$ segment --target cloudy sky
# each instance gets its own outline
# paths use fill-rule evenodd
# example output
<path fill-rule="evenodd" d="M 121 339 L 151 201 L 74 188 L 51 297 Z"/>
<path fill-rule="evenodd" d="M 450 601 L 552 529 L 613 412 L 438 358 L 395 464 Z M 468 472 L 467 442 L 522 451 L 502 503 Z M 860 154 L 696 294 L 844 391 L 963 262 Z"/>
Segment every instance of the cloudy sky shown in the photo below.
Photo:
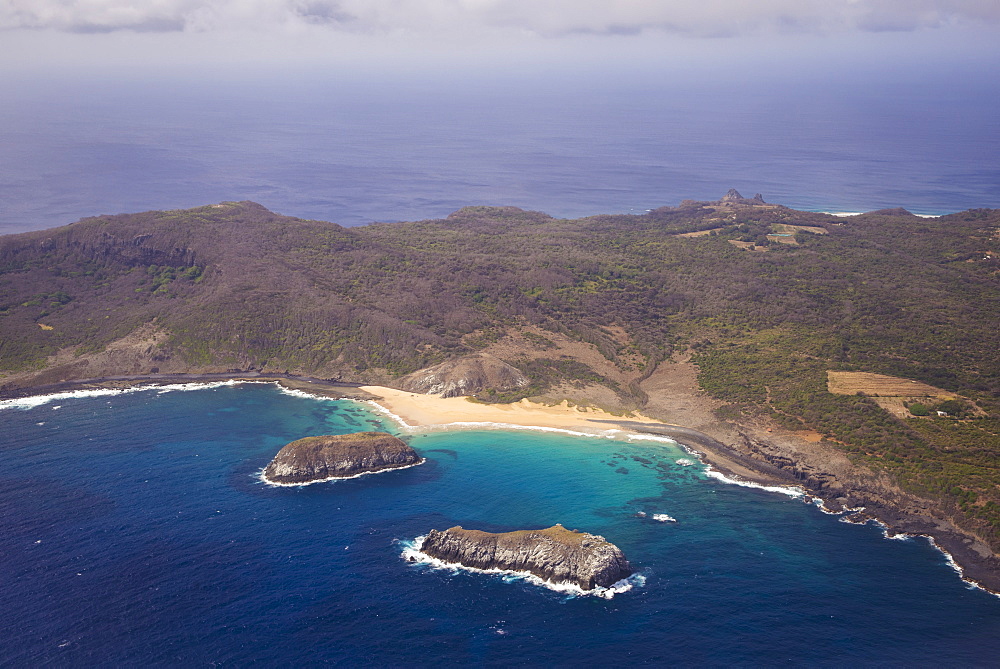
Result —
<path fill-rule="evenodd" d="M 36 67 L 85 67 L 128 64 L 269 63 L 351 60 L 388 63 L 486 61 L 498 63 L 540 59 L 670 57 L 693 52 L 717 58 L 748 50 L 758 53 L 796 51 L 819 58 L 856 47 L 871 58 L 873 44 L 881 44 L 883 54 L 903 60 L 924 54 L 929 62 L 956 53 L 963 58 L 996 57 L 1000 21 L 1000 2 L 993 0 L 546 0 L 0 0 L 0 67 L 8 70 Z"/>

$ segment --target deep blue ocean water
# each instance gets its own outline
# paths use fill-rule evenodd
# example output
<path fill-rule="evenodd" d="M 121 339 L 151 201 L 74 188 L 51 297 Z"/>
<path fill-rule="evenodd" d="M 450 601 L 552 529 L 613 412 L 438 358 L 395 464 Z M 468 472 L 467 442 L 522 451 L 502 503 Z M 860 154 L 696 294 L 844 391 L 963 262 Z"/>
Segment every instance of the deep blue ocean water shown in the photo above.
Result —
<path fill-rule="evenodd" d="M 901 206 L 924 215 L 1000 206 L 1000 84 L 969 73 L 871 83 L 860 73 L 849 81 L 813 80 L 782 81 L 748 72 L 745 82 L 733 85 L 731 76 L 692 84 L 664 78 L 554 77 L 507 81 L 438 78 L 351 79 L 334 73 L 289 73 L 279 78 L 173 79 L 153 73 L 138 79 L 47 78 L 0 82 L 0 234 L 53 227 L 93 215 L 191 207 L 228 200 L 254 200 L 279 213 L 352 225 L 377 221 L 440 218 L 467 204 L 514 205 L 563 217 L 643 211 L 689 199 L 716 200 L 733 186 L 749 197 L 758 191 L 769 201 L 805 210 L 855 212 Z"/>
<path fill-rule="evenodd" d="M 418 467 L 338 482 L 279 488 L 262 485 L 256 475 L 283 444 L 304 435 L 397 428 L 365 405 L 295 396 L 257 384 L 171 392 L 157 390 L 53 400 L 34 408 L 0 408 L 0 664 L 14 666 L 393 665 L 624 665 L 995 666 L 1000 655 L 1000 598 L 969 588 L 924 539 L 886 540 L 878 527 L 847 525 L 796 498 L 716 481 L 699 466 L 680 466 L 686 452 L 663 442 L 633 442 L 524 431 L 481 430 L 403 435 L 428 462 Z M 402 560 L 404 543 L 432 529 L 457 525 L 496 531 L 557 523 L 601 534 L 621 547 L 646 580 L 644 585 L 610 599 L 568 596 L 515 578 L 434 569 Z M 677 523 L 659 523 L 638 512 L 671 514 Z"/>

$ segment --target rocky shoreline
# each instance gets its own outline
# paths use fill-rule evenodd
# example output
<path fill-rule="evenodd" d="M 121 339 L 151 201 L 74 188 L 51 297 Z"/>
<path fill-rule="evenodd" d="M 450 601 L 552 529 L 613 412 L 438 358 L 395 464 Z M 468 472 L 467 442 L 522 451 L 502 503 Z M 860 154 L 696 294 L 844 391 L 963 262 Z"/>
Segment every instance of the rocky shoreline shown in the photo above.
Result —
<path fill-rule="evenodd" d="M 780 435 L 762 434 L 759 426 L 741 423 L 719 427 L 716 437 L 704 431 L 666 423 L 653 425 L 636 421 L 589 419 L 593 424 L 668 437 L 702 454 L 706 463 L 728 477 L 768 486 L 799 486 L 831 512 L 845 512 L 863 507 L 863 511 L 852 516 L 858 523 L 870 519 L 884 525 L 888 534 L 905 534 L 929 537 L 937 547 L 951 557 L 964 580 L 995 594 L 1000 594 L 1000 558 L 977 536 L 956 526 L 933 502 L 902 491 L 884 477 L 867 470 L 844 465 L 847 459 L 831 445 L 813 444 L 808 452 L 789 445 L 801 446 L 799 438 L 780 439 Z M 82 390 L 215 382 L 274 382 L 286 388 L 333 399 L 375 400 L 376 396 L 362 389 L 362 385 L 304 376 L 253 372 L 181 374 L 157 374 L 137 376 L 111 376 L 35 386 L 0 387 L 0 400 Z"/>
<path fill-rule="evenodd" d="M 65 392 L 104 389 L 128 389 L 143 386 L 159 386 L 177 384 L 231 382 L 277 383 L 289 390 L 297 390 L 332 399 L 372 400 L 374 396 L 360 388 L 365 384 L 339 382 L 328 379 L 279 373 L 237 372 L 236 373 L 174 374 L 153 374 L 129 376 L 110 376 L 76 380 L 33 386 L 0 386 L 0 401 Z"/>
<path fill-rule="evenodd" d="M 798 486 L 810 497 L 821 501 L 825 510 L 834 513 L 844 513 L 849 521 L 861 523 L 873 521 L 881 525 L 888 536 L 900 534 L 927 537 L 940 550 L 950 557 L 964 581 L 1000 596 L 1000 558 L 979 538 L 957 527 L 929 501 L 902 491 L 877 475 L 850 478 L 830 471 L 818 470 L 807 462 L 797 461 L 775 451 L 773 444 L 747 434 L 752 426 L 736 426 L 747 430 L 739 433 L 740 438 L 730 446 L 703 432 L 676 425 L 651 426 L 647 424 L 627 421 L 609 421 L 626 430 L 668 437 L 704 455 L 705 462 L 725 476 L 768 486 Z"/>

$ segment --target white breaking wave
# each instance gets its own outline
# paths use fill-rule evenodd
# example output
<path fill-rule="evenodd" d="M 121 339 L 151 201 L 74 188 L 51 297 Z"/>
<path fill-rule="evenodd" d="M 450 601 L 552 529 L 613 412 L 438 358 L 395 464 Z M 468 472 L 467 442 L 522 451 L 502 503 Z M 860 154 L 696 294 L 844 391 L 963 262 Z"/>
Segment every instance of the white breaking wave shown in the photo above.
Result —
<path fill-rule="evenodd" d="M 866 507 L 846 508 L 841 512 L 831 511 L 825 506 L 820 498 L 814 498 L 814 504 L 824 513 L 831 515 L 842 515 L 838 522 L 860 525 L 874 524 L 880 529 L 884 539 L 899 541 L 907 541 L 922 537 L 928 540 L 931 545 L 944 556 L 948 566 L 959 575 L 968 588 L 980 590 L 996 597 L 1000 597 L 1000 593 L 991 591 L 966 577 L 963 569 L 954 559 L 951 553 L 938 544 L 932 536 L 923 534 L 916 534 L 901 532 L 893 533 L 887 524 L 877 518 L 867 517 L 861 521 L 850 520 L 849 514 L 864 511 Z"/>
<path fill-rule="evenodd" d="M 130 389 L 126 392 L 146 390 L 156 390 L 160 393 L 175 392 L 186 392 L 223 387 L 229 387 L 243 384 L 245 381 L 230 379 L 230 380 L 211 382 L 197 382 L 147 386 L 143 386 Z"/>
<path fill-rule="evenodd" d="M 0 409 L 15 409 L 28 410 L 55 401 L 93 397 L 110 396 L 137 392 L 152 391 L 163 393 L 178 391 L 192 391 L 232 385 L 238 385 L 239 381 L 228 380 L 216 382 L 200 382 L 159 385 L 144 385 L 125 388 L 113 388 L 87 389 L 54 393 L 0 401 Z"/>
<path fill-rule="evenodd" d="M 367 404 L 374 408 L 374 410 L 384 415 L 394 422 L 405 431 L 415 431 L 417 428 L 406 423 L 404 419 L 396 414 L 393 413 L 385 407 L 373 400 L 363 400 L 362 403 Z"/>
<path fill-rule="evenodd" d="M 704 461 L 701 453 L 682 443 L 680 443 L 681 448 L 695 459 L 704 467 L 706 476 L 713 478 L 721 482 L 746 487 L 753 488 L 786 495 L 795 498 L 801 498 L 806 494 L 804 490 L 797 486 L 769 486 L 733 477 L 728 476 L 714 469 Z"/>
<path fill-rule="evenodd" d="M 1000 593 L 992 591 L 967 578 L 962 567 L 955 561 L 951 553 L 938 544 L 932 536 L 922 535 L 915 536 L 925 536 L 929 543 L 944 556 L 947 564 L 952 570 L 956 572 L 964 583 L 971 589 L 978 589 L 996 597 L 1000 598 Z"/>
<path fill-rule="evenodd" d="M 676 518 L 664 513 L 652 514 L 652 519 L 658 521 L 662 523 L 671 522 L 677 522 Z"/>
<path fill-rule="evenodd" d="M 675 446 L 679 445 L 677 441 L 669 437 L 657 435 L 627 433 L 625 435 L 626 440 L 630 442 L 637 441 L 650 441 L 670 444 Z"/>
<path fill-rule="evenodd" d="M 646 580 L 642 574 L 634 574 L 613 584 L 607 588 L 598 586 L 591 590 L 585 590 L 574 584 L 568 583 L 557 583 L 545 580 L 529 572 L 498 569 L 482 569 L 466 566 L 458 563 L 446 562 L 430 556 L 420 551 L 426 536 L 422 535 L 411 541 L 399 540 L 404 549 L 399 556 L 408 562 L 428 566 L 435 569 L 457 572 L 462 571 L 473 573 L 502 575 L 504 581 L 520 580 L 574 597 L 591 596 L 611 599 L 636 587 L 642 587 Z"/>
<path fill-rule="evenodd" d="M 650 441 L 669 444 L 680 447 L 704 466 L 706 475 L 722 482 L 747 487 L 783 494 L 796 498 L 804 496 L 806 491 L 796 486 L 768 486 L 727 476 L 710 467 L 702 458 L 702 454 L 671 438 L 658 435 L 638 434 L 615 429 L 606 430 L 596 433 L 590 433 L 560 428 L 518 425 L 489 422 L 459 422 L 418 427 L 409 425 L 403 419 L 375 401 L 367 399 L 365 402 L 395 422 L 405 431 L 410 433 L 423 432 L 434 432 L 452 429 L 482 429 L 527 430 L 566 434 L 571 436 L 594 437 L 631 441 Z M 685 459 L 685 463 L 678 464 L 695 463 Z"/>
<path fill-rule="evenodd" d="M 823 212 L 817 212 L 840 217 L 847 217 L 858 216 L 868 212 L 843 212 L 825 211 Z M 923 218 L 938 218 L 942 215 L 915 214 L 915 216 Z"/>
<path fill-rule="evenodd" d="M 859 512 L 866 510 L 864 506 L 854 507 L 844 507 L 839 511 L 830 510 L 825 504 L 824 500 L 817 496 L 813 496 L 810 501 L 823 513 L 829 515 L 840 515 Z"/>
<path fill-rule="evenodd" d="M 0 401 L 0 409 L 16 409 L 27 410 L 53 402 L 68 399 L 114 395 L 121 394 L 128 391 L 123 389 L 96 389 L 92 390 L 68 391 L 56 393 Z"/>
<path fill-rule="evenodd" d="M 312 393 L 306 390 L 289 388 L 285 386 L 278 381 L 262 381 L 259 383 L 270 383 L 276 386 L 281 393 L 284 394 L 295 397 L 318 400 L 328 400 L 335 401 L 336 398 L 329 397 L 319 393 Z"/>
<path fill-rule="evenodd" d="M 0 401 L 0 410 L 13 408 L 27 410 L 59 400 L 119 395 L 139 392 L 154 391 L 158 394 L 164 394 L 170 392 L 186 392 L 240 385 L 250 383 L 269 383 L 276 384 L 276 382 L 232 379 L 222 381 L 163 384 L 152 383 L 124 388 L 113 388 L 85 389 L 59 392 L 43 395 L 38 395 Z M 325 398 L 302 393 L 298 396 L 316 399 L 325 399 Z M 299 391 L 283 389 L 290 394 L 295 394 Z"/>
<path fill-rule="evenodd" d="M 264 474 L 265 468 L 263 468 L 253 475 L 262 483 L 272 487 L 302 487 L 313 484 L 348 480 L 370 475 L 386 473 L 411 468 L 425 463 L 427 459 L 423 458 L 417 462 L 397 467 L 382 469 L 376 471 L 364 472 L 349 476 L 332 476 L 322 479 L 297 483 L 284 483 L 272 481 L 266 478 Z"/>
<path fill-rule="evenodd" d="M 801 498 L 806 494 L 804 490 L 797 486 L 769 486 L 728 476 L 718 471 L 708 467 L 706 471 L 706 475 L 722 482 L 752 488 L 783 494 L 795 498 Z"/>
<path fill-rule="evenodd" d="M 590 432 L 543 426 L 529 426 L 505 423 L 482 421 L 458 421 L 449 423 L 420 426 L 414 426 L 409 424 L 402 418 L 374 400 L 363 401 L 393 421 L 404 431 L 410 433 L 438 432 L 481 429 L 492 430 L 510 430 L 535 431 L 564 434 L 573 436 L 614 439 L 629 438 L 633 435 L 618 429 L 612 429 Z"/>

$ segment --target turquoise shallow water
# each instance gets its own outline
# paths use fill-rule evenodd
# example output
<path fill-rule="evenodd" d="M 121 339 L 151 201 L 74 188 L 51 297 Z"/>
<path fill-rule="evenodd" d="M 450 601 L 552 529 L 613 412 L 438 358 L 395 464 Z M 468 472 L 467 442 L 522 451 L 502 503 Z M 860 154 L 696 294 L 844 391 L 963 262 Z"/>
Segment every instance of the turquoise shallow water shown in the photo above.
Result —
<path fill-rule="evenodd" d="M 428 461 L 419 467 L 350 480 L 293 488 L 265 487 L 256 475 L 282 445 L 303 435 L 375 429 L 398 430 L 362 405 L 292 396 L 268 385 L 242 385 L 183 392 L 148 391 L 51 401 L 29 409 L 0 409 L 0 565 L 0 653 L 12 665 L 228 664 L 465 665 L 643 663 L 937 666 L 943 664 L 991 666 L 1000 655 L 1000 599 L 967 587 L 924 540 L 887 541 L 875 527 L 847 525 L 792 497 L 723 483 L 707 477 L 702 467 L 677 465 L 687 454 L 671 444 L 621 441 L 537 432 L 490 430 L 403 435 Z M 436 569 L 404 562 L 399 553 L 417 535 L 458 524 L 491 531 L 555 524 L 602 534 L 621 547 L 645 579 L 644 585 L 610 600 L 570 596 L 508 577 Z M 668 513 L 677 523 L 657 523 L 652 513 Z"/>

